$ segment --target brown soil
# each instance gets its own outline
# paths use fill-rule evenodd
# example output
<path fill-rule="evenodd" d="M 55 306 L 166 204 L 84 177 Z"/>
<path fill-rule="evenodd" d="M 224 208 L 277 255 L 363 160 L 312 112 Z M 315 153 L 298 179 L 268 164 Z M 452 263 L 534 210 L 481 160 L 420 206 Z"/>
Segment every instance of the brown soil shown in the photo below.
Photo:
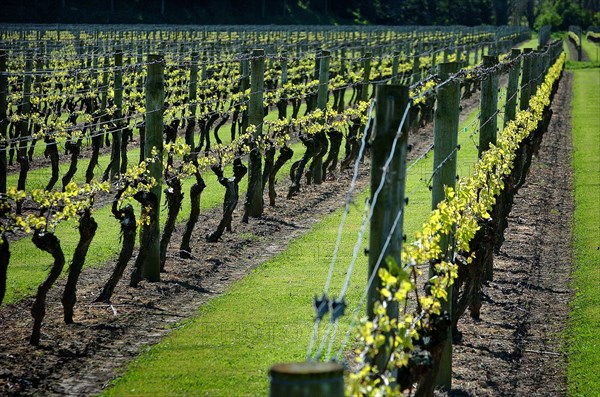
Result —
<path fill-rule="evenodd" d="M 563 77 L 552 105 L 554 113 L 548 130 L 544 135 L 541 147 L 533 162 L 527 181 L 517 195 L 506 232 L 507 238 L 494 262 L 495 270 L 494 279 L 484 290 L 485 298 L 480 321 L 475 322 L 466 314 L 458 324 L 464 338 L 454 348 L 454 372 L 452 396 L 566 396 L 566 358 L 561 342 L 568 315 L 568 303 L 573 293 L 569 286 L 572 259 L 570 248 L 570 228 L 574 206 L 572 198 L 570 101 L 572 93 L 572 75 L 567 73 Z"/>
<path fill-rule="evenodd" d="M 175 255 L 181 235 L 175 235 L 161 283 L 142 283 L 139 289 L 128 288 L 126 279 L 117 287 L 111 305 L 89 303 L 96 298 L 113 265 L 84 270 L 78 288 L 78 303 L 75 308 L 75 325 L 63 325 L 60 298 L 64 280 L 51 290 L 46 319 L 43 326 L 41 348 L 33 348 L 27 343 L 32 323 L 29 311 L 32 298 L 0 308 L 0 395 L 88 395 L 100 392 L 145 347 L 156 343 L 169 332 L 174 324 L 193 315 L 199 306 L 228 289 L 231 284 L 275 254 L 285 249 L 290 240 L 308 231 L 310 226 L 340 206 L 347 188 L 349 175 L 344 174 L 319 186 L 307 186 L 292 200 L 283 199 L 289 182 L 282 174 L 277 207 L 267 209 L 264 217 L 247 225 L 239 223 L 239 207 L 234 220 L 235 233 L 225 234 L 219 243 L 205 243 L 204 236 L 213 230 L 220 218 L 220 209 L 202 215 L 191 247 L 198 257 L 184 261 Z M 568 229 L 571 210 L 570 195 L 569 160 L 551 153 L 568 153 L 568 120 L 569 80 L 565 78 L 555 100 L 562 112 L 554 119 L 541 150 L 540 159 L 533 167 L 528 185 L 522 189 L 515 205 L 507 240 L 498 259 L 495 279 L 486 290 L 489 302 L 484 306 L 481 322 L 476 324 L 466 319 L 459 325 L 464 334 L 463 342 L 455 348 L 455 395 L 547 395 L 552 390 L 564 390 L 564 380 L 559 370 L 563 361 L 558 342 L 569 296 L 566 289 L 569 265 L 568 239 L 560 239 Z M 419 156 L 432 144 L 432 125 L 411 136 L 412 158 Z M 476 95 L 463 104 L 462 119 L 478 105 Z M 358 184 L 359 191 L 367 186 L 368 179 L 365 163 Z M 535 384 L 527 380 L 534 374 Z M 548 373 L 560 373 L 552 378 Z"/>

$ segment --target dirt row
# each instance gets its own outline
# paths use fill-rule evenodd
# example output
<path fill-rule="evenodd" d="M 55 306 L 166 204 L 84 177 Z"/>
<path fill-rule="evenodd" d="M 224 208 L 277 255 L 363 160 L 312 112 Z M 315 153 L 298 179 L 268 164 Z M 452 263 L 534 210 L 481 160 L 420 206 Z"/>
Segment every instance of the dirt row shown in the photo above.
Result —
<path fill-rule="evenodd" d="M 572 75 L 567 73 L 562 79 L 557 93 L 552 104 L 553 116 L 548 130 L 544 135 L 540 150 L 534 160 L 526 182 L 517 195 L 506 232 L 506 239 L 499 254 L 494 259 L 494 279 L 484 289 L 485 297 L 480 321 L 476 322 L 467 315 L 458 323 L 463 340 L 454 347 L 454 372 L 452 396 L 566 396 L 566 357 L 562 340 L 568 317 L 568 303 L 574 294 L 569 285 L 572 260 L 570 248 L 570 229 L 574 207 L 572 195 L 570 101 L 572 93 Z"/>

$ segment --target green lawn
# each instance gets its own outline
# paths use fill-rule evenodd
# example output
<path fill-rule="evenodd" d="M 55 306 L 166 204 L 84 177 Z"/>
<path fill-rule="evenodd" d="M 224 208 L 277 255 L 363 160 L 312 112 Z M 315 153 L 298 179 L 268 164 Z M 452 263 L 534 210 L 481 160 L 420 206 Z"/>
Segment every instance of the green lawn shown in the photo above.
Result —
<path fill-rule="evenodd" d="M 568 335 L 568 394 L 572 397 L 600 396 L 600 69 L 574 70 L 574 96 L 572 105 L 574 186 L 575 190 L 575 209 L 573 230 L 574 266 L 572 285 L 577 293 L 571 305 Z"/>
<path fill-rule="evenodd" d="M 595 62 L 600 62 L 600 45 L 597 44 L 589 40 L 587 37 L 583 36 L 582 38 L 582 42 L 583 52 L 585 52 L 590 60 L 590 61 Z"/>

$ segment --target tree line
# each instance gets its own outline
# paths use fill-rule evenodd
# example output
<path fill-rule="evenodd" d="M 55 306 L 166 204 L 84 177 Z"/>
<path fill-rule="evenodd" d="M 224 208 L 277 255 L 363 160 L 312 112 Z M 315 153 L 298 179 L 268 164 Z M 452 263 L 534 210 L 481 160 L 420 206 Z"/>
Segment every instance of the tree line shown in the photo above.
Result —
<path fill-rule="evenodd" d="M 527 25 L 531 28 L 538 28 L 544 25 L 550 25 L 556 30 L 565 30 L 571 25 L 583 26 L 600 25 L 600 2 L 596 0 L 374 0 L 370 1 L 356 0 L 134 0 L 91 0 L 83 2 L 78 0 L 4 0 L 0 22 L 19 23 L 159 23 L 192 24 L 361 24 L 406 25 Z"/>

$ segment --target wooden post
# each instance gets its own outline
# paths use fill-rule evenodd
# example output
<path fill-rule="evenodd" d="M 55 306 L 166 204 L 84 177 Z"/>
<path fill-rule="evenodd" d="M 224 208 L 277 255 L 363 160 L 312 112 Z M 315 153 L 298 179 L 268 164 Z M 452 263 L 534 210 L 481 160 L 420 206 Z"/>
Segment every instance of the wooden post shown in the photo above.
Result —
<path fill-rule="evenodd" d="M 519 109 L 524 110 L 528 109 L 529 105 L 529 100 L 531 96 L 532 91 L 531 87 L 533 83 L 531 81 L 531 71 L 532 57 L 527 55 L 532 52 L 532 48 L 525 48 L 524 51 L 525 56 L 523 61 L 521 77 L 521 83 L 520 87 L 521 91 L 520 96 L 520 102 Z"/>
<path fill-rule="evenodd" d="M 317 109 L 323 110 L 325 113 L 327 107 L 329 76 L 330 56 L 330 52 L 322 49 L 319 66 L 319 84 L 317 94 Z M 313 183 L 318 185 L 322 183 L 323 173 L 323 154 L 319 153 L 313 157 L 312 171 Z M 325 132 L 321 132 L 322 136 L 322 141 L 327 142 Z M 322 123 L 326 122 L 322 119 Z"/>
<path fill-rule="evenodd" d="M 7 160 L 8 140 L 7 129 L 8 125 L 7 114 L 7 100 L 8 80 L 5 74 L 7 67 L 7 51 L 4 49 L 0 49 L 0 193 L 6 193 L 7 189 Z"/>
<path fill-rule="evenodd" d="M 197 94 L 198 66 L 198 62 L 199 54 L 196 52 L 192 52 L 191 57 L 190 82 L 189 87 L 190 115 L 191 113 L 190 123 L 190 127 L 186 128 L 185 138 L 186 144 L 194 149 L 194 129 L 196 122 L 196 114 L 197 106 L 196 102 Z"/>
<path fill-rule="evenodd" d="M 498 77 L 495 72 L 481 82 L 480 107 L 480 125 L 479 138 L 478 157 L 481 158 L 484 152 L 490 148 L 490 144 L 496 144 L 497 139 L 498 97 Z M 489 255 L 487 260 L 481 265 L 485 266 L 485 276 L 487 280 L 493 280 L 493 255 Z M 483 65 L 486 69 L 492 67 L 498 63 L 498 58 L 495 56 L 485 56 L 483 59 Z"/>
<path fill-rule="evenodd" d="M 530 94 L 530 96 L 534 96 L 536 93 L 539 86 L 543 80 L 543 76 L 541 74 L 541 56 L 540 51 L 534 51 L 534 55 L 532 59 L 531 67 L 531 71 L 532 77 L 531 75 L 532 84 Z"/>
<path fill-rule="evenodd" d="M 323 397 L 344 397 L 344 388 L 343 367 L 340 363 L 326 362 L 301 362 L 293 363 L 279 364 L 272 366 L 269 372 L 270 380 L 270 397 L 304 397 L 308 396 Z"/>
<path fill-rule="evenodd" d="M 148 55 L 146 90 L 146 127 L 144 153 L 144 158 L 151 158 L 154 147 L 158 153 L 158 159 L 148 165 L 149 173 L 156 181 L 156 185 L 150 190 L 156 197 L 157 207 L 153 216 L 156 220 L 160 219 L 160 207 L 162 187 L 162 159 L 163 143 L 164 69 L 163 59 L 162 55 Z M 150 233 L 152 245 L 142 247 L 146 251 L 144 262 L 142 266 L 142 278 L 152 281 L 160 281 L 160 230 L 159 221 L 151 223 L 146 233 Z"/>
<path fill-rule="evenodd" d="M 369 91 L 370 75 L 371 65 L 372 53 L 366 52 L 364 56 L 363 67 L 364 71 L 363 78 L 363 82 L 360 99 L 363 101 L 367 101 L 369 97 Z"/>
<path fill-rule="evenodd" d="M 376 90 L 376 99 L 377 107 L 375 119 L 375 129 L 371 138 L 371 202 L 373 202 L 375 193 L 379 188 L 382 178 L 385 182 L 371 211 L 369 251 L 368 264 L 368 279 L 374 278 L 368 288 L 367 303 L 367 315 L 370 321 L 374 318 L 375 302 L 380 300 L 380 291 L 382 284 L 376 266 L 380 255 L 384 258 L 379 264 L 379 268 L 389 270 L 386 259 L 390 257 L 399 265 L 402 248 L 405 193 L 406 159 L 409 124 L 408 113 L 406 109 L 409 104 L 409 90 L 408 86 L 390 85 L 377 85 Z M 384 368 L 390 353 L 390 347 L 381 348 L 373 364 L 377 365 L 380 370 Z M 389 318 L 398 318 L 398 303 L 388 305 L 386 310 Z M 402 131 L 398 129 L 405 115 Z M 389 243 L 385 248 L 387 237 L 391 236 Z M 387 161 L 393 149 L 393 154 L 391 161 Z"/>
<path fill-rule="evenodd" d="M 23 100 L 20 113 L 23 118 L 19 124 L 21 131 L 20 140 L 18 148 L 18 161 L 20 164 L 20 171 L 17 186 L 17 190 L 25 190 L 28 171 L 30 166 L 27 151 L 30 134 L 29 126 L 31 105 L 32 73 L 33 66 L 32 53 L 26 53 L 26 57 L 23 94 Z M 22 207 L 22 201 L 17 202 L 17 213 L 20 214 Z"/>
<path fill-rule="evenodd" d="M 256 141 L 262 134 L 262 126 L 264 114 L 263 100 L 264 82 L 264 49 L 255 49 L 252 53 L 250 79 L 250 99 L 248 108 L 249 110 L 249 124 L 256 127 L 251 142 L 251 151 L 249 156 L 248 187 L 245 205 L 245 216 L 258 217 L 262 216 L 263 212 L 262 165 L 262 157 Z"/>
<path fill-rule="evenodd" d="M 394 51 L 393 53 L 392 66 L 392 73 L 391 84 L 398 84 L 399 82 L 398 73 L 399 65 L 400 51 Z"/>
<path fill-rule="evenodd" d="M 497 115 L 498 93 L 498 78 L 497 73 L 489 76 L 481 82 L 480 109 L 480 127 L 478 152 L 480 159 L 484 151 L 489 149 L 490 143 L 495 144 L 497 133 Z M 498 57 L 489 55 L 483 57 L 483 65 L 486 69 L 492 67 L 498 63 Z"/>
<path fill-rule="evenodd" d="M 412 86 L 420 81 L 420 58 L 418 54 L 414 56 L 413 57 L 413 67 L 411 81 Z"/>
<path fill-rule="evenodd" d="M 122 119 L 123 82 L 122 77 L 123 53 L 119 50 L 115 53 L 114 92 L 114 101 L 116 108 L 114 116 L 116 123 L 116 129 L 112 133 L 111 160 L 110 179 L 115 179 L 118 175 L 120 170 L 121 148 L 122 131 L 121 128 L 123 124 Z"/>
<path fill-rule="evenodd" d="M 460 83 L 456 81 L 448 83 L 437 89 L 437 104 L 434 115 L 434 154 L 432 186 L 432 209 L 436 208 L 439 202 L 445 200 L 445 187 L 455 188 L 456 184 L 457 151 L 460 96 Z M 446 390 L 451 390 L 452 370 L 452 328 L 448 326 L 446 341 L 440 358 L 439 369 L 436 380 L 436 385 Z M 438 64 L 438 74 L 443 81 L 460 69 L 460 61 Z M 444 256 L 441 261 L 450 257 L 451 241 L 450 236 L 443 236 L 440 242 L 440 247 Z M 446 311 L 451 319 L 452 315 L 452 286 L 447 290 L 448 300 L 442 304 L 442 311 Z M 436 275 L 435 264 L 431 264 L 429 271 L 430 277 Z"/>
<path fill-rule="evenodd" d="M 240 66 L 241 76 L 241 80 L 240 84 L 241 92 L 244 93 L 250 88 L 250 68 L 249 61 L 246 56 L 243 56 L 241 62 Z M 247 108 L 242 116 L 240 130 L 242 134 L 245 133 L 248 126 L 248 119 L 247 115 L 249 110 Z M 202 80 L 206 80 L 206 75 L 205 66 L 206 62 L 204 62 L 203 67 L 202 76 Z"/>
<path fill-rule="evenodd" d="M 504 122 L 504 129 L 510 121 L 514 120 L 516 115 L 517 99 L 519 76 L 521 68 L 519 62 L 512 66 L 509 71 L 509 75 L 507 87 L 507 98 L 505 107 Z M 511 55 L 511 59 L 517 58 L 520 54 L 520 49 L 512 49 Z"/>

